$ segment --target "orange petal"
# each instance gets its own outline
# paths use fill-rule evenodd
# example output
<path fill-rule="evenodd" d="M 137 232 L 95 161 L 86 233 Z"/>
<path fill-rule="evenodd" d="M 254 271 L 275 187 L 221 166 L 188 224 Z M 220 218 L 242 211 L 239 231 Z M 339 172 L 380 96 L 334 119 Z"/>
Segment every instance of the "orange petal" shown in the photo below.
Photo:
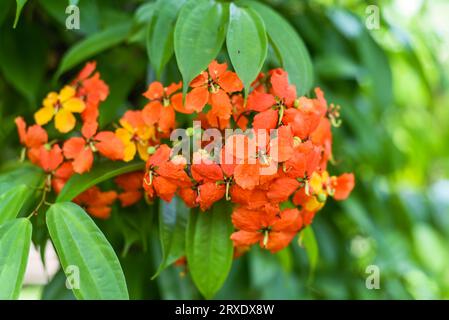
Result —
<path fill-rule="evenodd" d="M 65 142 L 63 148 L 64 156 L 68 159 L 74 159 L 82 152 L 86 145 L 86 140 L 85 142 L 84 138 L 78 137 L 73 137 L 75 138 L 71 138 Z"/>
<path fill-rule="evenodd" d="M 15 123 L 17 127 L 18 132 L 20 141 L 22 145 L 26 145 L 27 136 L 26 133 L 26 123 L 22 117 L 19 117 L 15 118 Z"/>
<path fill-rule="evenodd" d="M 89 171 L 92 167 L 93 163 L 93 154 L 92 150 L 88 147 L 84 147 L 83 149 L 74 160 L 73 163 L 73 167 L 75 172 L 79 174 L 82 174 Z"/>
<path fill-rule="evenodd" d="M 296 98 L 296 88 L 294 85 L 290 85 L 288 78 L 288 73 L 282 69 L 278 68 L 270 71 L 271 76 L 271 80 L 272 90 L 273 94 L 280 98 L 284 100 L 285 105 L 291 106 Z"/>
<path fill-rule="evenodd" d="M 207 86 L 208 82 L 208 76 L 207 72 L 202 72 L 202 73 L 193 79 L 190 84 L 190 87 L 195 88 L 202 86 L 208 87 Z"/>
<path fill-rule="evenodd" d="M 162 111 L 163 107 L 160 101 L 152 101 L 146 105 L 142 111 L 142 117 L 146 125 L 151 126 L 158 122 L 161 116 Z"/>
<path fill-rule="evenodd" d="M 232 111 L 232 106 L 230 98 L 227 93 L 223 90 L 219 89 L 216 93 L 212 93 L 210 96 L 210 104 L 212 105 L 212 109 L 215 116 L 221 119 L 229 119 L 231 115 Z"/>
<path fill-rule="evenodd" d="M 275 180 L 274 182 L 270 184 L 270 188 L 267 193 L 267 197 L 271 200 L 277 203 L 287 201 L 290 196 L 299 188 L 300 184 L 296 179 L 286 177 L 282 177 Z"/>
<path fill-rule="evenodd" d="M 197 87 L 195 88 L 186 95 L 185 108 L 188 110 L 196 111 L 197 112 L 201 112 L 208 101 L 209 99 L 209 92 L 207 87 L 201 86 L 203 87 Z"/>
<path fill-rule="evenodd" d="M 124 160 L 125 147 L 122 141 L 112 132 L 108 131 L 98 133 L 95 137 L 95 142 L 96 140 L 95 147 L 99 150 L 100 154 L 112 160 Z"/>
<path fill-rule="evenodd" d="M 118 199 L 120 200 L 122 207 L 128 207 L 133 205 L 140 201 L 142 198 L 142 192 L 138 191 L 128 191 L 118 195 Z"/>
<path fill-rule="evenodd" d="M 242 81 L 238 78 L 237 74 L 231 71 L 226 71 L 219 77 L 218 82 L 218 83 L 222 89 L 228 93 L 238 92 L 243 90 L 243 85 Z"/>
<path fill-rule="evenodd" d="M 353 174 L 351 173 L 346 173 L 341 175 L 337 178 L 335 189 L 334 198 L 334 199 L 339 200 L 345 200 L 349 196 L 353 189 L 355 185 L 355 179 Z"/>
<path fill-rule="evenodd" d="M 194 112 L 194 110 L 189 109 L 185 108 L 184 104 L 183 103 L 183 97 L 182 93 L 176 93 L 178 94 L 174 94 L 171 99 L 171 104 L 176 111 L 182 113 L 186 114 L 190 114 Z"/>
<path fill-rule="evenodd" d="M 157 81 L 153 81 L 149 86 L 147 90 L 143 95 L 144 96 L 150 100 L 159 100 L 163 98 L 164 94 L 164 89 L 163 84 Z"/>
<path fill-rule="evenodd" d="M 173 83 L 169 85 L 166 89 L 166 94 L 167 96 L 171 96 L 174 93 L 182 88 L 182 83 L 181 81 L 177 83 Z"/>
<path fill-rule="evenodd" d="M 209 64 L 208 68 L 209 74 L 211 78 L 215 81 L 226 71 L 227 67 L 227 63 L 224 63 L 220 64 L 215 60 L 214 60 Z"/>
<path fill-rule="evenodd" d="M 247 103 L 247 107 L 249 110 L 260 111 L 258 112 L 264 111 L 276 104 L 276 101 L 273 95 L 270 94 L 257 91 L 252 91 L 250 95 L 248 97 Z"/>
<path fill-rule="evenodd" d="M 64 159 L 63 158 L 62 151 L 58 144 L 57 146 L 56 144 L 49 150 L 48 151 L 44 145 L 40 149 L 40 166 L 45 170 L 43 171 L 50 172 L 55 171 L 62 163 Z"/>
<path fill-rule="evenodd" d="M 269 250 L 273 253 L 277 252 L 288 246 L 295 236 L 297 234 L 294 232 L 289 232 L 291 233 L 283 232 L 273 232 L 273 231 L 269 233 L 267 247 L 266 245 L 265 249 Z M 264 249 L 263 240 L 260 241 L 260 246 Z"/>
<path fill-rule="evenodd" d="M 199 186 L 198 190 L 198 194 L 197 201 L 199 204 L 202 211 L 208 210 L 213 204 L 221 199 L 225 196 L 225 185 L 218 185 L 214 182 L 209 182 Z"/>
<path fill-rule="evenodd" d="M 244 189 L 253 190 L 259 183 L 259 165 L 255 164 L 239 164 L 235 167 L 234 174 L 234 178 L 237 184 Z"/>
<path fill-rule="evenodd" d="M 231 235 L 231 239 L 236 247 L 247 246 L 251 245 L 263 240 L 263 234 L 259 232 L 250 232 L 242 230 L 235 232 Z"/>
<path fill-rule="evenodd" d="M 262 129 L 274 129 L 277 127 L 278 121 L 278 111 L 273 109 L 269 109 L 267 110 L 259 113 L 254 116 L 253 123 L 253 128 L 257 130 Z"/>
<path fill-rule="evenodd" d="M 168 107 L 163 107 L 158 124 L 158 126 L 161 132 L 166 133 L 170 133 L 171 131 L 175 126 L 175 112 L 172 106 L 166 106 Z"/>

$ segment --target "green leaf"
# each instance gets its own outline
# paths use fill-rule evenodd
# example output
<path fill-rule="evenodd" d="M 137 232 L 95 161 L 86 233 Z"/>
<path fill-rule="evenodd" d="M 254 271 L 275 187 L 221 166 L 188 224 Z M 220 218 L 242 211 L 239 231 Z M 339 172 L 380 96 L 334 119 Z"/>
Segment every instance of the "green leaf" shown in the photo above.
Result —
<path fill-rule="evenodd" d="M 247 93 L 251 83 L 257 76 L 261 70 L 267 54 L 267 39 L 264 22 L 258 14 L 250 8 L 240 8 L 233 4 L 230 4 L 230 17 L 226 41 L 228 51 L 230 59 L 236 72 L 243 83 Z"/>
<path fill-rule="evenodd" d="M 308 257 L 310 268 L 309 278 L 309 282 L 313 280 L 314 275 L 318 262 L 319 254 L 319 250 L 317 241 L 313 230 L 311 226 L 309 226 L 302 230 L 299 236 L 298 241 L 299 245 L 305 248 Z"/>
<path fill-rule="evenodd" d="M 30 193 L 26 185 L 20 185 L 18 186 L 14 186 L 10 189 L 0 195 L 0 225 L 7 221 L 14 219 L 19 214 L 20 210 L 28 198 L 27 193 Z"/>
<path fill-rule="evenodd" d="M 162 261 L 156 273 L 153 277 L 154 280 L 163 270 L 185 255 L 185 248 L 186 230 L 187 222 L 190 210 L 180 198 L 174 197 L 170 203 L 164 201 L 160 201 L 159 218 L 159 227 L 160 239 L 162 250 Z"/>
<path fill-rule="evenodd" d="M 49 232 L 62 266 L 67 276 L 73 277 L 75 284 L 79 284 L 78 288 L 75 287 L 71 289 L 77 299 L 104 299 L 125 300 L 129 299 L 124 275 L 118 259 L 113 249 L 103 234 L 86 212 L 76 204 L 68 202 L 58 203 L 51 206 L 46 215 L 46 221 Z M 79 282 L 75 281 L 77 276 L 79 276 Z"/>
<path fill-rule="evenodd" d="M 174 38 L 174 43 L 175 53 L 179 69 L 182 75 L 184 84 L 183 91 L 185 93 L 191 80 L 207 68 L 208 64 L 217 56 L 222 47 L 225 37 L 226 31 L 227 11 L 223 4 L 213 2 L 206 0 L 190 1 L 182 8 L 175 27 Z"/>
<path fill-rule="evenodd" d="M 6 27 L 0 28 L 0 70 L 5 79 L 23 96 L 26 98 L 29 105 L 34 111 L 36 107 L 37 95 L 42 84 L 46 69 L 48 42 L 45 34 L 39 26 L 29 24 L 25 23 L 21 23 L 14 31 Z"/>
<path fill-rule="evenodd" d="M 50 282 L 44 287 L 42 294 L 41 300 L 76 300 L 71 290 L 67 288 L 66 283 L 66 277 L 63 270 L 59 268 L 59 270 L 54 276 Z"/>
<path fill-rule="evenodd" d="M 16 5 L 17 5 L 15 18 L 13 28 L 16 28 L 16 26 L 18 22 L 21 12 L 24 6 L 27 2 L 27 0 L 16 0 Z"/>
<path fill-rule="evenodd" d="M 193 281 L 203 296 L 209 299 L 213 297 L 223 285 L 231 268 L 233 255 L 233 245 L 230 236 L 233 230 L 233 226 L 231 222 L 231 208 L 227 202 L 219 202 L 206 212 L 200 212 L 196 210 L 189 215 L 186 239 L 186 250 L 189 269 Z"/>
<path fill-rule="evenodd" d="M 126 173 L 143 170 L 146 164 L 140 162 L 132 163 L 114 162 L 110 161 L 97 166 L 89 172 L 82 175 L 77 174 L 71 177 L 65 185 L 63 189 L 56 199 L 56 202 L 61 202 L 70 201 L 86 190 L 104 181 Z"/>
<path fill-rule="evenodd" d="M 158 0 L 156 7 L 156 11 L 152 19 L 148 32 L 146 46 L 151 65 L 152 65 L 156 72 L 157 78 L 160 78 L 163 69 L 170 59 L 173 54 L 174 50 L 173 38 L 176 19 L 181 8 L 184 4 L 186 0 Z"/>
<path fill-rule="evenodd" d="M 103 51 L 119 44 L 126 39 L 131 29 L 131 23 L 126 22 L 118 25 L 113 26 L 87 37 L 73 46 L 64 56 L 58 69 L 55 76 L 56 79 L 65 72 L 82 62 Z"/>
<path fill-rule="evenodd" d="M 0 299 L 5 300 L 18 299 L 20 293 L 28 258 L 32 232 L 32 226 L 29 220 L 25 218 L 21 218 L 6 223 L 0 226 Z"/>
<path fill-rule="evenodd" d="M 249 4 L 263 18 L 270 41 L 278 55 L 284 69 L 288 72 L 290 82 L 296 85 L 297 95 L 302 95 L 311 89 L 313 82 L 313 66 L 308 52 L 302 40 L 298 34 L 286 20 L 276 12 L 270 8 L 262 4 L 255 1 L 243 1 Z"/>

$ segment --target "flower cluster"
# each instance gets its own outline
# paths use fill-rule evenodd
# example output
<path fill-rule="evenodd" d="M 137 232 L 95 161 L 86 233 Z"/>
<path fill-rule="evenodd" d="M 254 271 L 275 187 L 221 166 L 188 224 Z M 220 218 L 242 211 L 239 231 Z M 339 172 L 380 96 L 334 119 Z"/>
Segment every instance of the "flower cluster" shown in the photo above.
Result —
<path fill-rule="evenodd" d="M 181 85 L 173 85 L 163 90 L 159 83 L 151 84 L 146 96 L 152 100 L 145 108 L 144 113 L 151 124 L 158 126 L 162 132 L 173 127 L 175 113 L 197 113 L 197 118 L 201 123 L 201 130 L 213 129 L 223 132 L 230 128 L 240 128 L 240 132 L 226 136 L 209 148 L 202 144 L 190 159 L 166 144 L 158 145 L 153 151 L 147 162 L 143 187 L 150 199 L 157 197 L 169 202 L 177 194 L 190 207 L 198 207 L 204 212 L 221 199 L 235 204 L 232 220 L 236 229 L 231 238 L 239 250 L 257 243 L 263 248 L 274 252 L 286 247 L 300 230 L 311 223 L 315 214 L 323 207 L 328 197 L 340 200 L 346 199 L 354 186 L 354 175 L 344 174 L 338 177 L 329 175 L 327 165 L 332 155 L 332 138 L 331 127 L 338 122 L 339 108 L 333 105 L 328 105 L 321 90 L 315 89 L 316 98 L 297 97 L 295 86 L 289 84 L 287 72 L 279 68 L 260 75 L 252 85 L 246 102 L 242 92 L 244 86 L 235 73 L 227 70 L 227 65 L 213 61 L 208 68 L 190 83 L 191 91 L 187 93 L 184 106 L 180 95 L 172 93 Z M 285 209 L 285 204 L 297 207 Z M 162 116 L 166 109 L 168 115 Z"/>
<path fill-rule="evenodd" d="M 354 175 L 347 173 L 337 176 L 330 176 L 327 166 L 332 157 L 332 126 L 339 123 L 339 107 L 327 103 L 321 90 L 316 88 L 314 97 L 298 97 L 295 86 L 289 83 L 287 73 L 281 69 L 274 69 L 265 74 L 261 73 L 253 83 L 245 96 L 242 83 L 236 74 L 228 69 L 226 64 L 212 61 L 206 70 L 190 82 L 190 89 L 183 98 L 182 83 L 174 83 L 165 88 L 161 82 L 152 82 L 143 96 L 149 101 L 141 110 L 128 110 L 113 131 L 101 131 L 98 122 L 100 105 L 109 95 L 108 86 L 102 81 L 94 63 L 88 63 L 74 80 L 57 92 L 49 93 L 34 116 L 35 124 L 28 127 L 22 117 L 16 119 L 20 140 L 30 161 L 40 166 L 48 175 L 46 188 L 59 193 L 72 174 L 83 174 L 90 171 L 96 157 L 127 162 L 138 157 L 147 164 L 144 172 L 132 172 L 115 178 L 116 190 L 103 191 L 96 185 L 73 200 L 83 206 L 92 215 L 99 218 L 109 218 L 112 203 L 118 200 L 123 207 L 132 206 L 145 196 L 148 202 L 158 197 L 168 203 L 176 194 L 189 206 L 205 212 L 220 201 L 231 201 L 234 205 L 231 218 L 236 230 L 231 237 L 238 255 L 242 254 L 248 247 L 257 243 L 263 248 L 275 252 L 287 246 L 299 231 L 311 223 L 316 213 L 322 208 L 329 197 L 339 200 L 347 199 L 354 186 Z M 195 120 L 198 125 L 186 129 L 184 137 L 187 146 L 173 138 L 179 118 Z M 49 140 L 45 127 L 53 120 L 57 131 L 68 136 L 64 140 Z M 195 146 L 191 152 L 190 143 L 193 139 Z"/>
<path fill-rule="evenodd" d="M 19 117 L 15 119 L 21 143 L 24 147 L 24 153 L 31 162 L 41 167 L 46 173 L 48 178 L 44 187 L 47 193 L 52 190 L 58 195 L 68 180 L 74 174 L 83 174 L 91 170 L 96 155 L 115 161 L 126 161 L 130 159 L 129 145 L 125 143 L 121 129 L 115 131 L 100 131 L 98 122 L 101 102 L 105 101 L 109 94 L 109 89 L 96 70 L 96 62 L 89 62 L 81 71 L 72 82 L 65 86 L 58 92 L 50 92 L 44 99 L 41 107 L 34 115 L 35 124 L 28 126 L 23 118 Z M 142 173 L 140 179 L 136 186 L 135 179 L 126 180 L 117 178 L 117 184 L 122 188 L 123 193 L 118 194 L 114 191 L 103 192 L 96 185 L 73 200 L 78 204 L 83 205 L 91 215 L 101 218 L 107 218 L 111 210 L 110 205 L 118 198 L 124 207 L 141 199 Z M 49 136 L 45 128 L 53 119 L 55 129 L 66 138 L 49 141 Z M 126 115 L 120 122 L 124 127 L 132 131 L 135 124 L 132 120 L 127 120 L 133 116 Z M 146 128 L 147 131 L 155 130 Z"/>

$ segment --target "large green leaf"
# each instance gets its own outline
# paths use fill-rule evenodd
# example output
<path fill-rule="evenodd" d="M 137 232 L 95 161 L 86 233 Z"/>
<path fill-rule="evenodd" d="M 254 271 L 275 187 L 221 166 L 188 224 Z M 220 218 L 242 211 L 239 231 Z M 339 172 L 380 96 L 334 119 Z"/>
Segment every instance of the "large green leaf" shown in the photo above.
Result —
<path fill-rule="evenodd" d="M 226 40 L 228 53 L 234 68 L 239 77 L 242 81 L 247 91 L 251 83 L 258 75 L 264 63 L 267 53 L 267 39 L 264 22 L 258 14 L 250 8 L 240 8 L 233 4 L 230 4 L 230 17 Z"/>
<path fill-rule="evenodd" d="M 89 172 L 82 175 L 74 175 L 66 184 L 61 192 L 57 197 L 56 202 L 61 202 L 70 201 L 86 190 L 102 182 L 115 177 L 119 175 L 144 169 L 145 165 L 143 162 L 132 163 L 114 162 L 106 162 L 99 165 Z"/>
<path fill-rule="evenodd" d="M 170 203 L 164 201 L 160 201 L 159 218 L 159 227 L 160 239 L 162 250 L 162 261 L 157 272 L 153 277 L 154 280 L 163 270 L 185 255 L 185 248 L 186 230 L 187 222 L 190 210 L 180 198 L 174 197 Z"/>
<path fill-rule="evenodd" d="M 46 221 L 49 232 L 62 266 L 67 276 L 79 277 L 78 288 L 74 287 L 71 289 L 77 299 L 117 299 L 124 300 L 129 298 L 123 272 L 118 259 L 113 249 L 103 234 L 93 221 L 83 209 L 74 203 L 65 202 L 63 203 L 57 203 L 51 206 L 47 213 Z M 74 283 L 78 283 L 76 277 Z"/>
<path fill-rule="evenodd" d="M 0 226 L 0 299 L 6 300 L 17 299 L 19 296 L 27 264 L 32 232 L 32 226 L 29 220 L 25 218 L 21 218 L 6 223 Z"/>
<path fill-rule="evenodd" d="M 56 78 L 62 74 L 80 63 L 105 50 L 117 45 L 126 39 L 131 29 L 131 23 L 126 22 L 108 28 L 92 35 L 75 44 L 64 56 L 56 73 Z"/>
<path fill-rule="evenodd" d="M 146 43 L 147 47 L 147 51 L 151 64 L 155 70 L 158 78 L 160 78 L 163 69 L 173 55 L 174 49 L 173 39 L 175 22 L 179 12 L 186 0 L 158 0 L 156 7 L 156 11 L 152 19 L 150 27 L 148 30 L 147 41 Z"/>
<path fill-rule="evenodd" d="M 313 82 L 313 66 L 308 52 L 302 40 L 298 34 L 286 20 L 276 12 L 270 8 L 262 4 L 255 1 L 243 1 L 252 7 L 263 18 L 270 41 L 275 50 L 278 54 L 283 67 L 288 72 L 290 82 L 296 85 L 298 95 L 302 95 L 311 89 Z"/>
<path fill-rule="evenodd" d="M 189 1 L 182 9 L 180 13 L 175 27 L 174 38 L 174 45 L 177 62 L 184 81 L 184 92 L 186 92 L 190 81 L 207 67 L 210 62 L 218 55 L 224 41 L 226 32 L 226 23 L 228 14 L 226 5 L 207 0 L 200 0 L 198 1 Z"/>
<path fill-rule="evenodd" d="M 214 205 L 211 209 L 206 212 L 195 211 L 190 214 L 188 222 L 186 240 L 186 247 L 187 259 L 190 273 L 195 284 L 203 296 L 209 299 L 212 298 L 224 283 L 231 268 L 233 253 L 233 245 L 230 236 L 233 230 L 233 226 L 231 222 L 231 208 L 227 202 L 222 201 Z"/>
<path fill-rule="evenodd" d="M 318 244 L 316 239 L 315 234 L 311 226 L 309 226 L 302 230 L 299 236 L 299 244 L 305 248 L 308 258 L 310 267 L 309 280 L 310 281 L 314 280 L 313 279 L 318 262 L 319 255 L 319 251 Z"/>
<path fill-rule="evenodd" d="M 17 185 L 19 186 L 14 186 L 10 189 L 0 195 L 0 225 L 5 222 L 12 219 L 16 218 L 25 202 L 28 200 L 27 193 L 30 193 L 30 191 L 26 185 Z"/>

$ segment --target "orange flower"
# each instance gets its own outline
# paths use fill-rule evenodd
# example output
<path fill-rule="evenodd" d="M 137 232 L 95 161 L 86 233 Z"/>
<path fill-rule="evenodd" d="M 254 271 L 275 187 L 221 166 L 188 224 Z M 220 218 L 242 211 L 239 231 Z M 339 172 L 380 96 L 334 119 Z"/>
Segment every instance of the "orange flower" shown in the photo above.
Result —
<path fill-rule="evenodd" d="M 61 148 L 56 144 L 51 147 L 49 145 L 41 146 L 39 149 L 39 165 L 44 171 L 48 173 L 52 173 L 63 163 L 64 159 Z"/>
<path fill-rule="evenodd" d="M 74 199 L 74 202 L 83 207 L 88 213 L 97 218 L 106 219 L 110 217 L 111 207 L 110 207 L 117 198 L 117 192 L 113 191 L 102 192 L 96 185 L 84 192 Z"/>
<path fill-rule="evenodd" d="M 148 126 L 153 126 L 157 124 L 159 131 L 165 134 L 169 134 L 171 130 L 175 127 L 175 110 L 182 113 L 190 113 L 193 111 L 186 110 L 183 106 L 182 93 L 175 93 L 182 88 L 182 82 L 172 84 L 168 87 L 164 88 L 160 82 L 155 81 L 149 85 L 148 90 L 143 95 L 151 101 L 146 105 L 142 111 L 142 115 L 143 119 Z"/>
<path fill-rule="evenodd" d="M 169 203 L 179 188 L 185 188 L 191 186 L 191 182 L 189 177 L 185 171 L 186 161 L 180 156 L 176 156 L 171 159 L 170 160 L 171 150 L 168 146 L 164 144 L 159 147 L 154 154 L 150 156 L 147 162 L 143 186 L 151 200 L 156 195 Z"/>
<path fill-rule="evenodd" d="M 112 132 L 106 131 L 99 133 L 92 137 L 77 137 L 71 138 L 65 142 L 63 147 L 64 155 L 67 159 L 73 160 L 73 167 L 75 172 L 81 174 L 89 171 L 92 167 L 94 159 L 94 152 L 98 152 L 105 157 L 114 160 L 123 160 L 124 156 L 124 146 L 121 140 Z"/>
<path fill-rule="evenodd" d="M 71 177 L 74 173 L 72 163 L 70 162 L 65 162 L 54 172 L 52 182 L 52 187 L 56 194 L 59 194 L 64 187 L 66 183 Z"/>
<path fill-rule="evenodd" d="M 232 221 L 235 227 L 238 231 L 233 233 L 231 237 L 236 247 L 247 246 L 254 244 L 258 242 L 260 246 L 274 253 L 286 247 L 291 241 L 302 226 L 302 220 L 300 215 L 298 209 L 290 209 L 284 210 L 277 214 L 268 213 L 263 211 L 259 211 L 249 210 L 241 206 L 232 213 Z"/>
<path fill-rule="evenodd" d="M 347 199 L 349 195 L 352 191 L 355 185 L 355 179 L 353 174 L 351 173 L 346 173 L 344 174 L 343 174 L 338 177 L 332 177 L 332 187 L 334 188 L 334 192 L 333 197 L 336 200 L 343 200 Z"/>
<path fill-rule="evenodd" d="M 142 199 L 142 181 L 144 176 L 144 172 L 138 171 L 137 172 L 133 172 L 121 175 L 116 178 L 115 182 L 120 188 L 124 190 L 122 193 L 118 194 L 118 199 L 120 200 L 122 207 L 128 207 L 133 205 Z"/>
<path fill-rule="evenodd" d="M 227 63 L 220 64 L 215 60 L 208 65 L 208 72 L 204 71 L 191 82 L 190 85 L 193 89 L 186 97 L 186 103 L 185 108 L 192 111 L 201 112 L 206 104 L 209 103 L 212 107 L 209 118 L 213 119 L 217 118 L 226 120 L 229 119 L 232 112 L 232 106 L 229 94 L 243 90 L 243 85 L 241 81 L 233 71 L 227 71 Z"/>
<path fill-rule="evenodd" d="M 41 146 L 45 145 L 48 141 L 48 136 L 46 131 L 42 127 L 38 125 L 34 125 L 27 128 L 25 121 L 22 117 L 17 117 L 15 120 L 21 144 L 24 145 L 27 150 L 28 157 L 30 161 L 36 164 L 39 162 L 39 150 Z"/>

